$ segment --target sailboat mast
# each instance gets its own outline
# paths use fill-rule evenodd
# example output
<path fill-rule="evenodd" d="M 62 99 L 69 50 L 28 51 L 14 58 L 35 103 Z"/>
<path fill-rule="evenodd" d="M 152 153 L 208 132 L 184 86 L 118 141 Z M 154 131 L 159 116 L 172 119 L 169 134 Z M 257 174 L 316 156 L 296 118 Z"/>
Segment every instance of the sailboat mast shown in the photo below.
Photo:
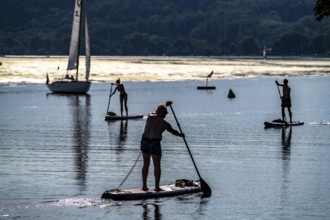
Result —
<path fill-rule="evenodd" d="M 83 13 L 84 9 L 84 0 L 77 0 L 77 4 L 79 4 L 80 1 L 80 10 L 79 17 L 80 15 L 79 24 L 79 28 L 78 35 L 79 33 L 77 48 L 78 46 L 77 53 L 78 53 L 77 55 L 76 66 L 77 64 L 76 75 L 76 81 L 78 81 L 79 69 L 79 63 L 81 40 L 81 33 L 83 20 L 84 12 Z"/>

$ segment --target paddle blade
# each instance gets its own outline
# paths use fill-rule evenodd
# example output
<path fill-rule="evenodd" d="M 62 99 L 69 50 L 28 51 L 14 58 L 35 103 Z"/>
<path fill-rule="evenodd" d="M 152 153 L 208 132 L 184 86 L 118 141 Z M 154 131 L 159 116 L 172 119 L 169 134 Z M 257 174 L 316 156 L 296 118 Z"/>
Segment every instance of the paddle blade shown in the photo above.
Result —
<path fill-rule="evenodd" d="M 201 189 L 203 193 L 202 197 L 204 198 L 206 197 L 210 197 L 212 193 L 212 191 L 208 184 L 201 178 L 200 180 L 201 184 Z"/>

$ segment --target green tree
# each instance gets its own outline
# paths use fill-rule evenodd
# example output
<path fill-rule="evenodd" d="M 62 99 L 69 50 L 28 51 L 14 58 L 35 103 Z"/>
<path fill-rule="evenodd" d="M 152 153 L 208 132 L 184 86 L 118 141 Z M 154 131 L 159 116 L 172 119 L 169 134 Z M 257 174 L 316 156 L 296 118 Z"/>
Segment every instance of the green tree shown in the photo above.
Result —
<path fill-rule="evenodd" d="M 251 36 L 247 36 L 243 38 L 241 42 L 241 49 L 242 55 L 255 55 L 260 54 L 260 48 L 259 48 L 255 38 Z"/>
<path fill-rule="evenodd" d="M 272 48 L 272 52 L 275 54 L 282 55 L 301 55 L 305 53 L 305 48 L 307 44 L 308 39 L 303 35 L 299 33 L 290 33 L 283 36 L 276 42 L 274 44 Z"/>
<path fill-rule="evenodd" d="M 319 22 L 330 15 L 330 1 L 328 0 L 317 0 L 315 5 L 314 10 L 315 19 Z"/>
<path fill-rule="evenodd" d="M 330 50 L 325 46 L 327 39 L 324 40 L 324 52 L 322 52 L 322 43 L 317 41 L 316 37 L 321 35 L 328 36 L 330 32 L 330 19 L 317 24 L 316 17 L 319 21 L 330 14 L 330 0 L 188 0 L 124 0 L 95 0 L 86 2 L 86 7 L 89 23 L 92 55 L 163 55 L 236 55 L 259 54 L 256 48 L 261 46 L 260 42 L 264 42 L 271 47 L 275 45 L 283 55 L 289 55 L 293 53 L 325 53 Z M 0 50 L 6 55 L 32 55 L 36 54 L 67 55 L 69 48 L 73 14 L 74 1 L 62 0 L 0 0 Z M 286 45 L 289 48 L 281 48 L 285 42 L 283 36 L 296 32 L 308 37 L 303 45 L 296 48 Z M 249 36 L 255 40 L 248 40 Z M 286 50 L 290 54 L 284 54 Z"/>
<path fill-rule="evenodd" d="M 322 54 L 326 53 L 325 42 L 325 38 L 327 38 L 323 35 L 319 36 L 318 36 L 310 40 L 308 47 L 308 52 L 312 54 Z"/>

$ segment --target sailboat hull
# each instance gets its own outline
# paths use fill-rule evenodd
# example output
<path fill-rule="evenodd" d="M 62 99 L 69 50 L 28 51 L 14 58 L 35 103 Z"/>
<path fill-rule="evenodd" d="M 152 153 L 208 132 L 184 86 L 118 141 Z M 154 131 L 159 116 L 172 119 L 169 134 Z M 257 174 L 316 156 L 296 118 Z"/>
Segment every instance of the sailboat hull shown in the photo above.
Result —
<path fill-rule="evenodd" d="M 48 89 L 54 93 L 70 93 L 83 94 L 88 92 L 91 86 L 91 82 L 89 81 L 55 81 L 47 85 Z"/>

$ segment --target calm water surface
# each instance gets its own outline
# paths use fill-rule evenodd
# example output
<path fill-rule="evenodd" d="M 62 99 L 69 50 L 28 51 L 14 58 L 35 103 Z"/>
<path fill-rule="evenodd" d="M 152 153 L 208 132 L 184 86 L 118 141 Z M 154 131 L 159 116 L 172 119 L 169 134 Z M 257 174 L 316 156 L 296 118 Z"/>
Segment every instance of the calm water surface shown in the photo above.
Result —
<path fill-rule="evenodd" d="M 109 83 L 93 83 L 90 95 L 60 95 L 50 94 L 45 85 L 37 83 L 21 84 L 1 84 L 0 89 L 0 186 L 0 219 L 184 219 L 329 219 L 330 189 L 330 146 L 330 105 L 328 101 L 330 97 L 330 78 L 326 76 L 289 77 L 289 83 L 292 88 L 294 120 L 303 120 L 306 125 L 285 129 L 264 129 L 262 122 L 280 117 L 280 100 L 274 81 L 283 78 L 266 76 L 247 79 L 214 79 L 208 83 L 217 87 L 215 91 L 201 91 L 196 89 L 203 81 L 188 80 L 163 82 L 126 82 L 125 86 L 129 95 L 129 113 L 146 115 L 160 103 L 170 99 L 174 102 L 173 107 L 203 179 L 209 184 L 213 191 L 212 197 L 203 199 L 198 194 L 171 198 L 124 202 L 104 201 L 99 198 L 104 190 L 117 188 L 124 179 L 139 156 L 139 142 L 146 119 L 123 122 L 106 122 L 103 118 L 107 109 L 109 91 L 110 87 Z M 170 183 L 180 178 L 198 179 L 190 157 L 181 138 L 165 133 L 163 143 L 162 184 Z M 141 187 L 141 169 L 142 163 L 141 158 L 121 188 Z M 111 99 L 110 111 L 119 112 L 118 94 Z M 230 100 L 226 97 L 230 87 L 238 98 Z M 177 129 L 173 116 L 169 114 L 166 119 Z M 149 185 L 153 185 L 153 176 L 150 172 Z"/>

